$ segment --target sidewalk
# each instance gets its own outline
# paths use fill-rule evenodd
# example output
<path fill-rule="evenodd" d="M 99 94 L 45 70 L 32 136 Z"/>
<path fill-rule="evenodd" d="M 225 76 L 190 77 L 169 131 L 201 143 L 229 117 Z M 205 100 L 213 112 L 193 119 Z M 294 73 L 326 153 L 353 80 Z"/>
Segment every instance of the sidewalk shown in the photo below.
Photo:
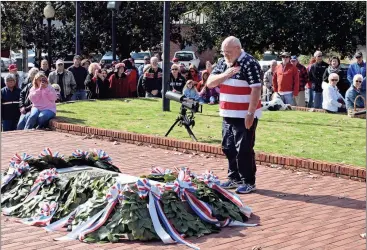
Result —
<path fill-rule="evenodd" d="M 224 228 L 220 234 L 214 234 L 197 239 L 189 238 L 202 249 L 220 250 L 221 249 L 242 250 L 252 249 L 256 246 L 262 249 L 279 249 L 283 250 L 294 249 L 351 249 L 356 250 L 365 249 L 365 240 L 361 238 L 360 234 L 365 232 L 366 184 L 364 183 L 327 176 L 311 175 L 301 172 L 258 166 L 257 177 L 257 192 L 240 196 L 244 203 L 252 208 L 254 213 L 249 223 L 260 223 L 260 226 L 253 228 Z M 210 168 L 224 181 L 227 167 L 225 159 L 206 157 L 202 155 L 190 155 L 177 152 L 122 143 L 115 146 L 112 142 L 93 139 L 83 139 L 85 137 L 49 131 L 17 131 L 13 132 L 2 133 L 1 169 L 6 169 L 10 158 L 16 152 L 26 152 L 36 157 L 44 147 L 50 147 L 53 152 L 58 151 L 63 154 L 70 155 L 72 151 L 78 148 L 85 150 L 92 148 L 100 148 L 106 151 L 111 157 L 114 164 L 120 167 L 123 172 L 137 176 L 148 173 L 151 166 L 159 166 L 169 168 L 187 166 L 196 173 L 200 173 Z M 155 249 L 189 249 L 181 245 L 173 245 L 165 246 L 160 242 L 149 243 L 133 242 L 110 244 L 95 244 L 89 245 L 78 241 L 62 242 L 52 241 L 63 233 L 47 233 L 42 229 L 15 223 L 13 218 L 1 216 L 1 249 L 39 249 L 43 250 L 54 249 Z"/>

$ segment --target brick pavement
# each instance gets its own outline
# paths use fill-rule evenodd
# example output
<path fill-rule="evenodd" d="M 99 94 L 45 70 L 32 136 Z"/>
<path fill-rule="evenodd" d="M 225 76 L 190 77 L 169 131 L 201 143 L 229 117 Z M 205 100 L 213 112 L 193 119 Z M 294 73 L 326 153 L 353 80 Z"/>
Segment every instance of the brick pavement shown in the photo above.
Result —
<path fill-rule="evenodd" d="M 253 209 L 254 213 L 250 223 L 260 223 L 260 226 L 252 228 L 224 228 L 221 233 L 207 236 L 198 239 L 190 238 L 192 242 L 204 249 L 218 250 L 223 249 L 251 249 L 256 246 L 262 249 L 280 249 L 284 250 L 293 249 L 365 249 L 365 240 L 361 239 L 359 235 L 365 232 L 365 214 L 366 204 L 365 183 L 357 182 L 328 176 L 310 175 L 304 172 L 294 172 L 287 170 L 259 166 L 257 174 L 257 192 L 241 196 L 242 200 Z M 16 152 L 26 152 L 36 156 L 45 146 L 69 156 L 73 150 L 77 148 L 86 150 L 90 148 L 102 148 L 112 157 L 114 164 L 118 166 L 126 173 L 136 175 L 148 173 L 151 166 L 173 167 L 188 166 L 195 172 L 201 172 L 210 167 L 219 177 L 224 178 L 226 174 L 226 159 L 184 154 L 177 152 L 122 143 L 114 146 L 112 142 L 93 139 L 84 139 L 80 136 L 48 131 L 18 131 L 2 133 L 1 169 L 6 169 L 11 156 Z M 42 229 L 15 223 L 13 218 L 1 216 L 1 249 L 39 249 L 43 250 L 54 249 L 140 249 L 187 249 L 181 245 L 164 246 L 159 242 L 144 243 L 138 242 L 132 242 L 112 244 L 93 244 L 89 245 L 78 241 L 62 242 L 56 242 L 52 240 L 65 233 L 47 233 Z"/>

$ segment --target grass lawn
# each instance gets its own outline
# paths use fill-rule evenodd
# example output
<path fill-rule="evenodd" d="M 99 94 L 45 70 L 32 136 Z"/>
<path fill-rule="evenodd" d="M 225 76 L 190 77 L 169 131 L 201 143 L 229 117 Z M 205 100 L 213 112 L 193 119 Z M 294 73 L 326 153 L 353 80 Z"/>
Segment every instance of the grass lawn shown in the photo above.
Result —
<path fill-rule="evenodd" d="M 264 112 L 258 124 L 255 150 L 291 156 L 295 156 L 333 162 L 351 164 L 364 167 L 366 160 L 366 121 L 362 119 L 351 119 L 346 116 L 320 113 L 303 112 L 299 111 L 273 112 Z M 57 117 L 66 122 L 94 127 L 126 131 L 138 133 L 164 136 L 167 131 L 176 118 L 181 104 L 171 101 L 171 112 L 162 112 L 162 101 L 157 99 L 126 99 L 124 100 L 110 100 L 90 102 L 81 102 L 70 104 L 57 105 Z M 196 114 L 195 120 L 196 124 L 193 131 L 200 142 L 220 144 L 221 140 L 221 119 L 218 114 L 218 106 L 204 105 L 202 114 Z M 185 140 L 191 140 L 184 128 L 176 126 L 168 136 Z"/>

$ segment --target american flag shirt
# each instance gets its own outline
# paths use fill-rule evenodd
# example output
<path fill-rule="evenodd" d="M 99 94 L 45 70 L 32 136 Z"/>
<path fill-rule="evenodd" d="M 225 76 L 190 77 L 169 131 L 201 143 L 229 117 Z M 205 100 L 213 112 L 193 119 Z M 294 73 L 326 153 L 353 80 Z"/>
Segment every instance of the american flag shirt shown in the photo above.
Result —
<path fill-rule="evenodd" d="M 220 116 L 224 117 L 239 118 L 244 118 L 247 114 L 250 102 L 251 91 L 253 87 L 262 87 L 261 78 L 261 67 L 254 57 L 242 51 L 242 53 L 233 66 L 234 67 L 240 66 L 240 72 L 234 75 L 220 84 Z M 224 58 L 221 58 L 213 70 L 211 74 L 216 75 L 220 74 L 227 70 L 228 66 L 225 62 Z M 261 99 L 259 98 L 258 104 L 254 115 L 257 119 L 261 117 Z"/>

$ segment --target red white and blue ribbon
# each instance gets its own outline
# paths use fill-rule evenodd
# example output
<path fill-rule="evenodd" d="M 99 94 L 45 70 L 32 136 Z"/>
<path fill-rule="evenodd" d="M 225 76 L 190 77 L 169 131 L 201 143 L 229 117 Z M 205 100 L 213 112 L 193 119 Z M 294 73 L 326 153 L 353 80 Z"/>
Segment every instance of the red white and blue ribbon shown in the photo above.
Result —
<path fill-rule="evenodd" d="M 104 150 L 98 149 L 99 150 L 95 149 L 94 148 L 93 153 L 96 157 L 97 156 L 98 159 L 102 161 L 105 161 L 109 163 L 112 163 L 112 159 L 110 157 Z"/>
<path fill-rule="evenodd" d="M 10 164 L 14 163 L 19 164 L 22 162 L 27 162 L 32 159 L 34 158 L 32 156 L 27 154 L 28 153 L 23 153 L 19 155 L 17 152 L 11 159 L 10 162 Z"/>
<path fill-rule="evenodd" d="M 72 151 L 72 155 L 74 158 L 81 159 L 87 159 L 89 157 L 90 153 L 88 151 L 84 151 L 79 149 L 76 149 L 73 153 Z"/>
<path fill-rule="evenodd" d="M 50 232 L 54 231 L 58 231 L 70 224 L 71 224 L 75 217 L 81 209 L 84 204 L 83 204 L 79 206 L 66 216 L 65 217 L 54 222 L 43 228 L 45 229 L 45 230 Z"/>
<path fill-rule="evenodd" d="M 160 238 L 165 244 L 169 244 L 177 242 L 185 245 L 194 249 L 200 249 L 200 248 L 188 241 L 184 239 L 182 235 L 175 229 L 164 213 L 160 200 L 161 194 L 163 190 L 161 186 L 151 185 L 148 179 L 141 179 L 137 181 L 136 185 L 138 189 L 139 195 L 142 198 L 149 196 L 149 203 L 148 207 L 149 211 L 153 224 L 154 229 Z M 164 224 L 165 229 L 162 227 L 161 222 Z"/>
<path fill-rule="evenodd" d="M 33 184 L 31 188 L 30 192 L 26 198 L 26 200 L 28 200 L 35 196 L 38 192 L 40 188 L 43 184 L 48 185 L 56 178 L 58 177 L 58 174 L 56 168 L 51 168 L 53 169 L 47 169 L 40 172 L 39 175 Z"/>
<path fill-rule="evenodd" d="M 87 221 L 81 224 L 77 227 L 70 233 L 63 237 L 54 240 L 73 240 L 78 239 L 82 242 L 84 240 L 86 235 L 95 231 L 99 229 L 106 222 L 116 205 L 124 200 L 124 194 L 123 196 L 124 189 L 122 185 L 118 181 L 110 188 L 106 196 L 108 203 L 106 207 Z"/>
<path fill-rule="evenodd" d="M 151 170 L 151 175 L 160 176 L 161 176 L 172 173 L 173 172 L 169 169 L 165 169 L 161 167 L 152 167 Z"/>
<path fill-rule="evenodd" d="M 18 163 L 14 162 L 10 163 L 9 168 L 6 175 L 2 178 L 1 188 L 2 188 L 7 185 L 10 181 L 16 177 L 22 176 L 21 175 L 25 172 L 29 170 L 29 168 L 30 168 L 28 163 L 24 161 L 22 161 Z"/>
<path fill-rule="evenodd" d="M 58 204 L 56 202 L 52 201 L 53 202 L 41 202 L 40 205 L 40 211 L 38 215 L 34 217 L 28 218 L 23 219 L 18 222 L 22 222 L 21 223 L 33 226 L 45 226 L 49 225 L 52 218 L 56 212 L 58 208 Z"/>
<path fill-rule="evenodd" d="M 62 158 L 63 160 L 64 156 L 65 155 L 61 155 L 59 152 L 52 153 L 51 149 L 49 148 L 44 148 L 44 150 L 39 154 L 39 158 L 44 158 L 42 157 L 49 156 L 58 158 Z"/>
<path fill-rule="evenodd" d="M 181 169 L 175 182 L 171 184 L 169 183 L 165 185 L 166 190 L 171 190 L 177 192 L 182 201 L 187 201 L 187 202 L 193 210 L 203 221 L 220 226 L 220 224 L 216 217 L 213 216 L 211 208 L 208 204 L 200 200 L 193 194 L 195 191 L 195 187 L 191 181 L 191 175 L 190 171 L 186 168 Z"/>
<path fill-rule="evenodd" d="M 197 176 L 197 179 L 202 181 L 212 189 L 215 190 L 221 194 L 240 209 L 241 213 L 243 213 L 246 217 L 250 218 L 252 212 L 251 208 L 243 204 L 241 200 L 236 194 L 232 193 L 225 189 L 220 186 L 220 182 L 217 176 L 214 175 L 212 171 L 206 171 L 203 175 L 199 176 Z M 229 226 L 234 225 L 240 225 L 238 224 L 242 222 L 237 222 L 233 220 L 232 220 Z M 250 224 L 244 223 L 241 225 L 246 226 L 255 226 L 258 224 Z"/>

